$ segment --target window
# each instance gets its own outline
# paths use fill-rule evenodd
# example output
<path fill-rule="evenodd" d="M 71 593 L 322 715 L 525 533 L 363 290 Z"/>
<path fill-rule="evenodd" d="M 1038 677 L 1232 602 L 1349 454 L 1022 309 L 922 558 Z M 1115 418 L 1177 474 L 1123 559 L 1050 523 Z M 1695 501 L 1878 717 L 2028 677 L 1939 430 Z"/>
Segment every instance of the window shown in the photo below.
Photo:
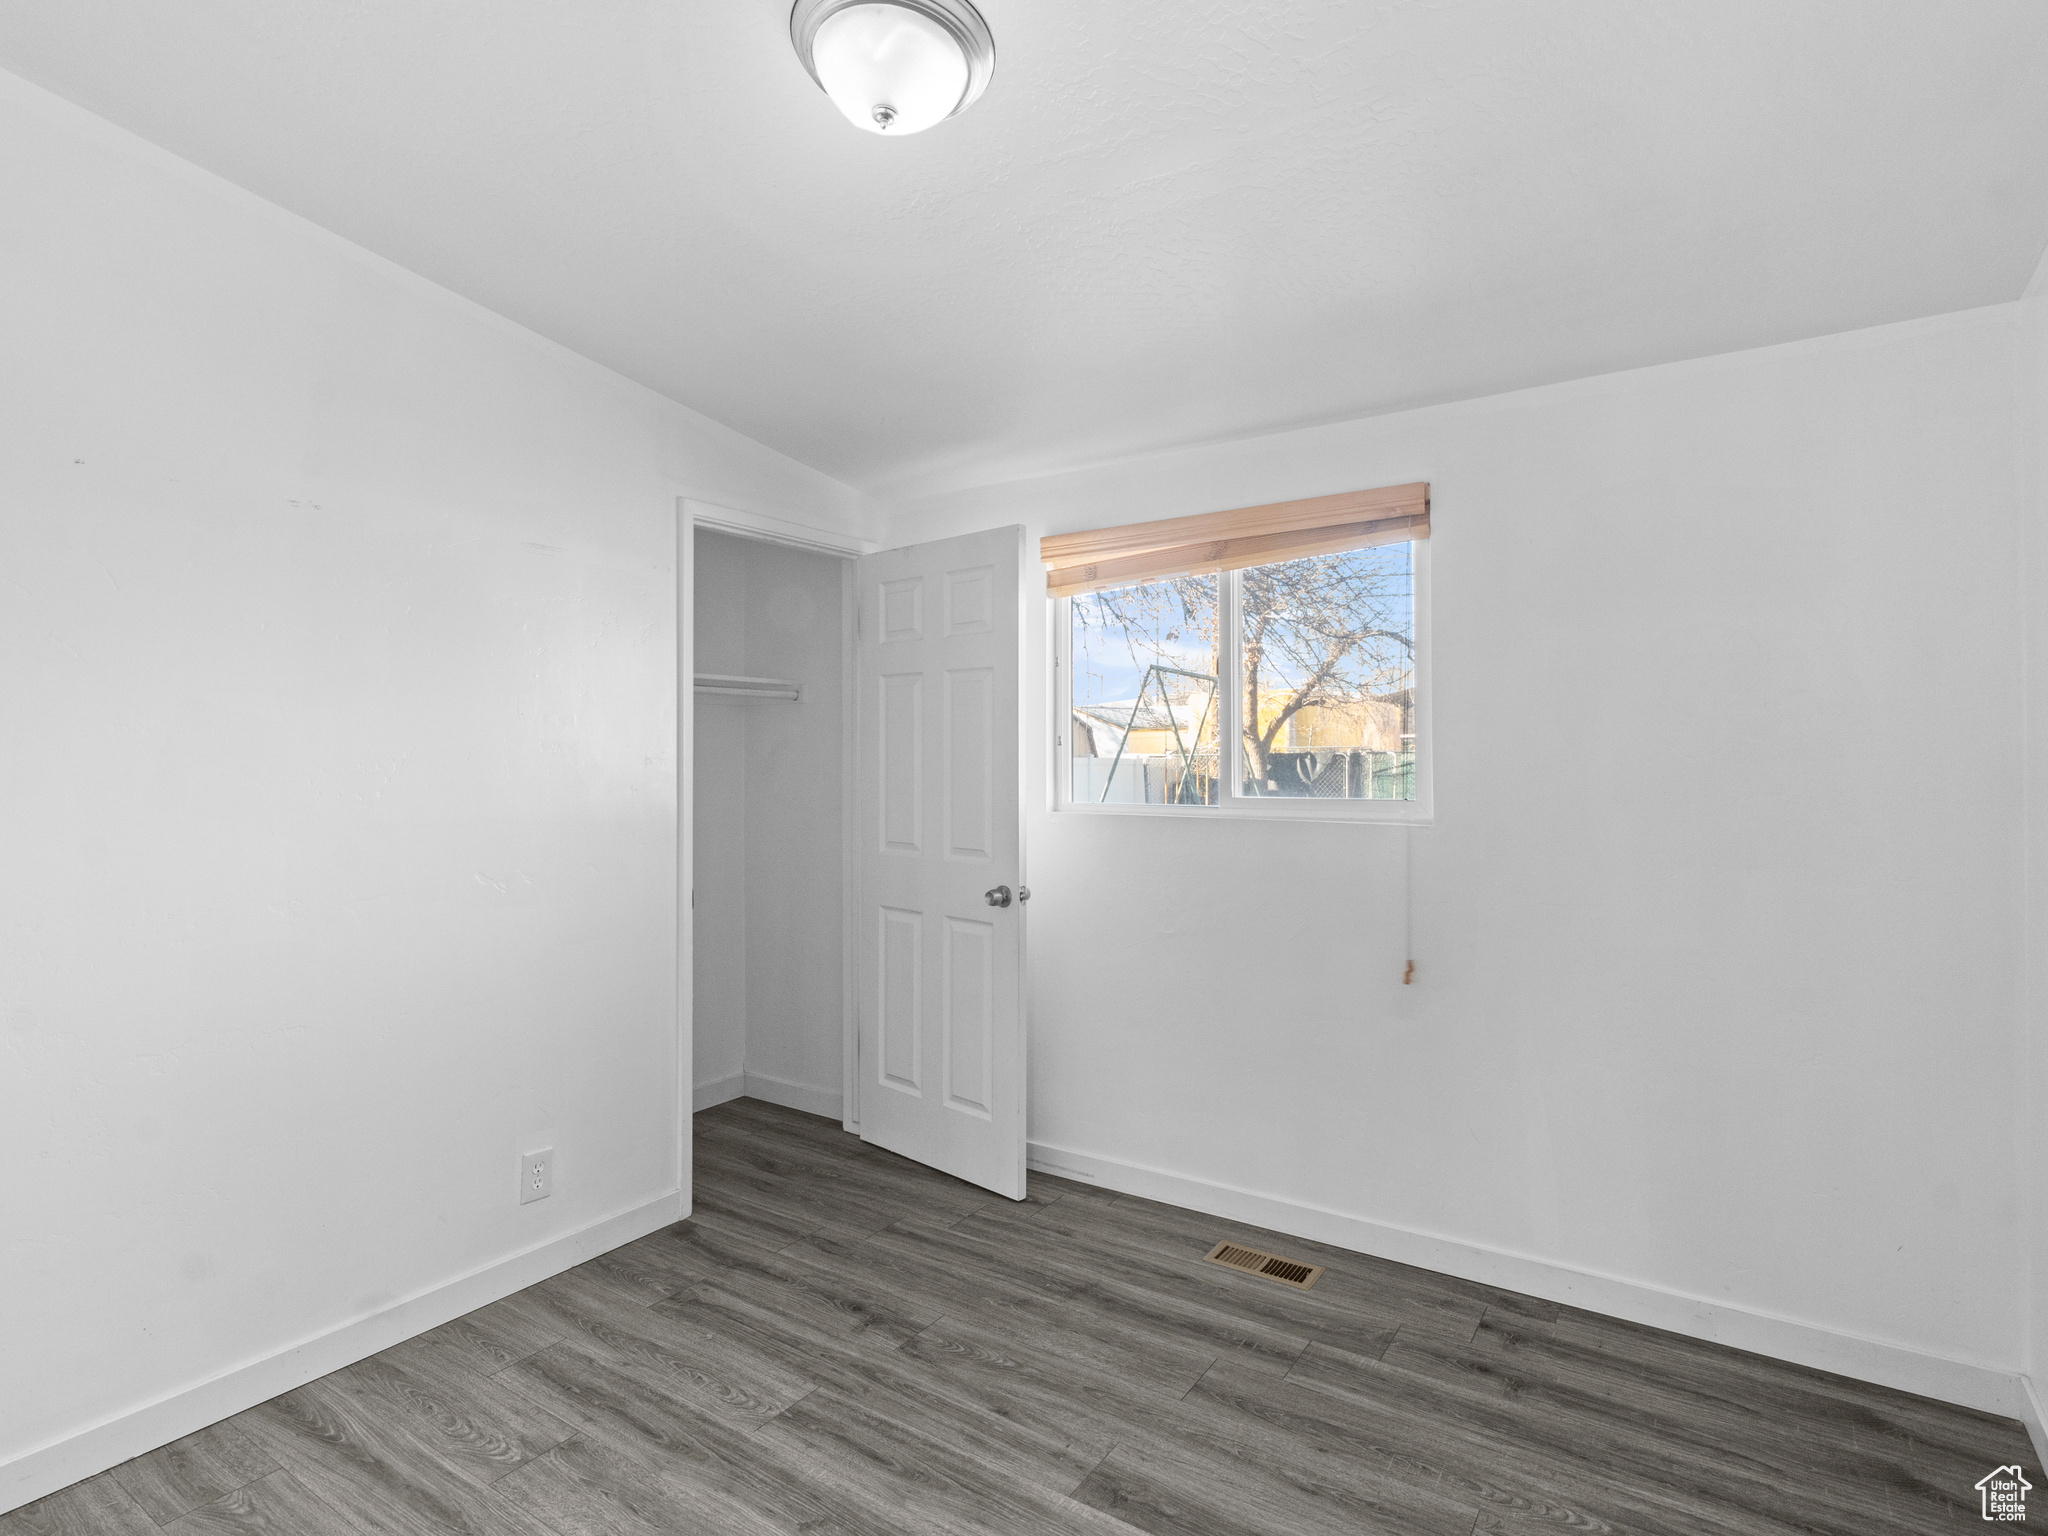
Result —
<path fill-rule="evenodd" d="M 1044 547 L 1059 639 L 1058 797 L 1064 808 L 1364 819 L 1415 820 L 1428 816 L 1425 661 L 1427 486 L 1417 486 L 1047 539 Z"/>

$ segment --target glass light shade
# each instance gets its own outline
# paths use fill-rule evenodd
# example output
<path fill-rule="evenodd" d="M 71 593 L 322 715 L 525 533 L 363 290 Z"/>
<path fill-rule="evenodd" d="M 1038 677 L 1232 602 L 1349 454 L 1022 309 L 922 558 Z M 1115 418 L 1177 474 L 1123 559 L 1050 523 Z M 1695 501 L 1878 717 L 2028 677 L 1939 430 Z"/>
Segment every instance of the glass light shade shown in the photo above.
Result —
<path fill-rule="evenodd" d="M 896 136 L 921 131 L 947 118 L 960 103 L 969 81 L 969 64 L 960 46 L 944 28 L 921 13 L 893 4 L 869 3 L 848 6 L 831 14 L 818 28 L 810 49 L 816 76 L 832 101 L 849 121 L 866 130 Z"/>

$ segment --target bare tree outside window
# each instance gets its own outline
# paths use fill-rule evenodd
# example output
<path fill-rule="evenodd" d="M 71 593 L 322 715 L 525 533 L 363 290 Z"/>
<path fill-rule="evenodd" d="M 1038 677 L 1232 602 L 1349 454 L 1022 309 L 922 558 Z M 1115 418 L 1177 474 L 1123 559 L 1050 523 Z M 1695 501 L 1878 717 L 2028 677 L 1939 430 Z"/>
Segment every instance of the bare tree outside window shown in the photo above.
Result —
<path fill-rule="evenodd" d="M 1234 690 L 1242 736 L 1241 796 L 1412 799 L 1414 782 L 1413 547 L 1404 543 L 1247 568 L 1236 575 L 1238 649 L 1227 664 L 1220 656 L 1219 597 L 1225 587 L 1214 574 L 1185 576 L 1077 597 L 1072 601 L 1072 798 L 1077 802 L 1214 803 L 1219 799 L 1219 679 Z"/>
<path fill-rule="evenodd" d="M 1239 573 L 1240 689 L 1246 795 L 1313 795 L 1341 798 L 1412 798 L 1413 720 L 1413 569 L 1411 545 L 1402 543 L 1249 568 Z M 1361 789 L 1360 773 L 1378 776 Z"/>

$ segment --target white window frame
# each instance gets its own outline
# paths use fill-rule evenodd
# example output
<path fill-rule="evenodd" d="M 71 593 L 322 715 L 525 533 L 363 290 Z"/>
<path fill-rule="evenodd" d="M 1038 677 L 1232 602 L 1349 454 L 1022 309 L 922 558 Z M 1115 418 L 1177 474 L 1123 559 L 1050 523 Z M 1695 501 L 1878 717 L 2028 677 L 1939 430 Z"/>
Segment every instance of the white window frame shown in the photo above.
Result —
<path fill-rule="evenodd" d="M 1053 639 L 1053 806 L 1057 813 L 1206 819 L 1231 818 L 1415 824 L 1433 821 L 1432 649 L 1430 642 L 1430 541 L 1426 538 L 1412 541 L 1415 795 L 1411 800 L 1327 799 L 1299 797 L 1248 797 L 1237 791 L 1242 779 L 1241 687 L 1223 682 L 1237 667 L 1238 571 L 1225 571 L 1219 575 L 1219 653 L 1224 671 L 1218 678 L 1220 740 L 1228 744 L 1229 762 L 1221 776 L 1219 800 L 1215 805 L 1105 804 L 1073 801 L 1071 762 L 1071 597 L 1050 598 Z"/>

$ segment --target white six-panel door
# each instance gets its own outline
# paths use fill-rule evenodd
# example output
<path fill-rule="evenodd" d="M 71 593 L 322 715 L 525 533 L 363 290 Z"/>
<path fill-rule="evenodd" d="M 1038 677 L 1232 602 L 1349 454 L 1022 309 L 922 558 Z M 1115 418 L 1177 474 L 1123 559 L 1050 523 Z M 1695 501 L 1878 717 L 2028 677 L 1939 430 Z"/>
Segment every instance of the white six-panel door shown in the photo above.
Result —
<path fill-rule="evenodd" d="M 1022 1199 L 1025 1173 L 1023 966 L 1024 914 L 1020 805 L 1020 650 L 1024 531 L 1014 526 L 880 553 L 861 560 L 859 583 L 859 752 L 860 904 L 859 1111 L 862 1138 L 1002 1194 Z"/>

